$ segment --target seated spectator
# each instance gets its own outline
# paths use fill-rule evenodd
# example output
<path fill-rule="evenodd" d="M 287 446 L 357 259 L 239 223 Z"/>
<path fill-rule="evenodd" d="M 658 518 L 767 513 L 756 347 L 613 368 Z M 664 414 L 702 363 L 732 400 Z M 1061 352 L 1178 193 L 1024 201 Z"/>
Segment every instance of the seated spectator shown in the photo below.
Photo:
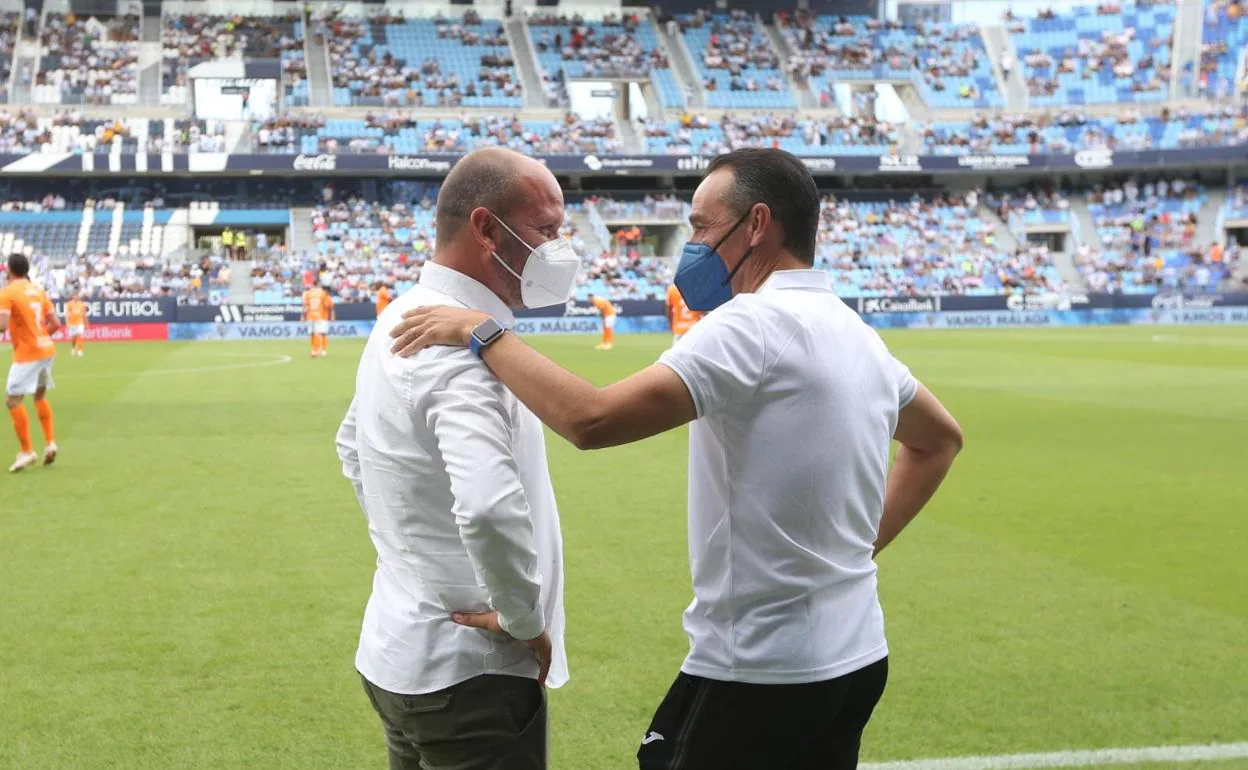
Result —
<path fill-rule="evenodd" d="M 137 75 L 139 17 L 134 15 L 100 19 L 92 16 L 84 20 L 73 12 L 65 13 L 49 12 L 46 17 L 41 37 L 42 53 L 33 91 L 34 101 L 42 103 L 58 103 L 78 101 L 89 104 L 133 104 L 137 99 Z"/>
<path fill-rule="evenodd" d="M 455 41 L 464 46 L 483 49 L 477 60 L 480 66 L 476 72 L 446 71 L 442 60 L 430 56 L 419 63 L 403 59 L 390 52 L 379 54 L 377 47 L 360 43 L 369 27 L 430 23 L 425 21 L 407 22 L 401 15 L 393 16 L 386 12 L 367 20 L 352 18 L 332 13 L 323 20 L 320 30 L 327 42 L 334 88 L 349 90 L 353 99 L 363 99 L 366 103 L 415 107 L 460 107 L 466 98 L 501 96 L 514 99 L 521 97 L 522 89 L 501 25 L 484 27 L 477 12 L 469 10 L 460 21 L 450 21 L 439 14 L 432 20 L 437 40 Z"/>

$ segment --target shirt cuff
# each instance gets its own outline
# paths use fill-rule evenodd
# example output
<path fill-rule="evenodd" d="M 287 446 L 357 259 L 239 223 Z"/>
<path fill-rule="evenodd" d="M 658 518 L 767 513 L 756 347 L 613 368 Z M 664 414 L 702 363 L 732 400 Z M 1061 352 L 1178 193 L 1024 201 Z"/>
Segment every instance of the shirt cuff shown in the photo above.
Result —
<path fill-rule="evenodd" d="M 917 394 L 919 383 L 915 377 L 908 375 L 905 381 L 903 382 L 899 392 L 899 408 L 905 408 L 914 398 Z"/>
<path fill-rule="evenodd" d="M 517 619 L 509 621 L 499 614 L 499 624 L 502 629 L 517 640 L 526 641 L 536 638 L 544 631 L 544 621 L 540 606 L 529 614 Z"/>

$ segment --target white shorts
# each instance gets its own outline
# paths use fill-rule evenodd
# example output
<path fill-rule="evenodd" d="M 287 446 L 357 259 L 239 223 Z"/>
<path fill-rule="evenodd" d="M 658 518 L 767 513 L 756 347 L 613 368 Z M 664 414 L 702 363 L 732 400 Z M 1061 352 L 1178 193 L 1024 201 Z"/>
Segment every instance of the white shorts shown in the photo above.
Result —
<path fill-rule="evenodd" d="M 604 329 L 613 329 L 615 325 L 616 319 L 616 315 L 611 315 L 603 317 L 603 322 Z"/>
<path fill-rule="evenodd" d="M 54 387 L 52 372 L 54 357 L 50 357 L 42 360 L 20 363 L 12 363 L 9 373 L 6 388 L 6 393 L 11 396 L 23 396 L 36 394 L 37 390 Z"/>
<path fill-rule="evenodd" d="M 85 330 L 85 326 L 81 325 L 68 326 L 68 334 L 70 338 L 80 337 L 84 336 Z"/>
<path fill-rule="evenodd" d="M 329 321 L 314 321 L 312 324 L 312 334 L 327 335 L 329 332 Z"/>

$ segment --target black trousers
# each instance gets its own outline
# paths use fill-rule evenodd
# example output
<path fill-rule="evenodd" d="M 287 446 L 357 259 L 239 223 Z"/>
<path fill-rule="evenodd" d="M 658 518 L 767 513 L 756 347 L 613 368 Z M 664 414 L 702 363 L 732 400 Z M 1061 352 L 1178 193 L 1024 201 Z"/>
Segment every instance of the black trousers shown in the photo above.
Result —
<path fill-rule="evenodd" d="M 861 735 L 885 689 L 887 677 L 887 658 L 847 675 L 822 682 L 791 685 L 761 685 L 711 680 L 680 673 L 655 714 L 637 755 L 641 770 L 852 770 L 857 767 Z"/>

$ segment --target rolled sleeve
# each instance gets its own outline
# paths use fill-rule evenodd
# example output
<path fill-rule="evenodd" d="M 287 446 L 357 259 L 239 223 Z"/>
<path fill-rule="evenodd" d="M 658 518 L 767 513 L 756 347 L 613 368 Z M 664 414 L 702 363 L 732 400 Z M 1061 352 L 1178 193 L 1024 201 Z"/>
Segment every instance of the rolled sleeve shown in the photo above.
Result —
<path fill-rule="evenodd" d="M 514 453 L 511 419 L 506 409 L 505 390 L 483 364 L 475 359 L 446 379 L 442 387 L 430 394 L 426 418 L 435 436 L 447 470 L 454 499 L 453 512 L 466 552 L 479 581 L 486 589 L 502 628 L 515 638 L 525 640 L 535 638 L 545 629 L 540 604 L 541 577 L 537 565 L 530 509 L 523 490 Z"/>

